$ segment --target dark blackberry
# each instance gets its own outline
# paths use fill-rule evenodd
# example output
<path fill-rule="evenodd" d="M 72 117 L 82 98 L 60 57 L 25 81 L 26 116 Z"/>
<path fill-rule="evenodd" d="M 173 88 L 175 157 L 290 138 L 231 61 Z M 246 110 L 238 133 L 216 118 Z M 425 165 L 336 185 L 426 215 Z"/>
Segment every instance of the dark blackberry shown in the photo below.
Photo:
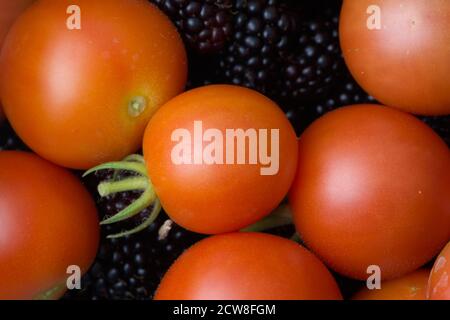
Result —
<path fill-rule="evenodd" d="M 200 53 L 205 54 L 217 53 L 223 48 L 230 37 L 232 33 L 232 0 L 150 0 L 153 2 L 172 19 L 189 47 Z"/>
<path fill-rule="evenodd" d="M 338 36 L 338 22 L 339 8 L 334 1 L 323 7 L 321 12 L 315 8 L 311 8 L 307 3 L 303 3 L 285 2 L 274 0 L 238 0 L 236 4 L 237 13 L 234 19 L 235 33 L 230 45 L 221 57 L 221 72 L 227 82 L 248 87 L 259 91 L 280 103 L 297 101 L 302 102 L 319 98 L 328 91 L 337 81 L 344 62 L 341 55 Z"/>
<path fill-rule="evenodd" d="M 220 62 L 221 74 L 226 82 L 255 89 L 273 98 L 277 96 L 279 87 L 275 80 L 279 78 L 281 62 L 279 52 L 293 48 L 292 34 L 296 34 L 298 27 L 298 21 L 295 15 L 277 0 L 237 0 L 235 4 L 234 28 L 235 32 L 229 46 L 221 57 Z"/>
<path fill-rule="evenodd" d="M 338 30 L 338 25 L 339 11 L 329 7 L 323 13 L 311 15 L 308 11 L 302 15 L 301 26 L 298 37 L 296 35 L 294 49 L 280 52 L 282 62 L 280 90 L 280 94 L 282 99 L 291 101 L 293 99 L 298 101 L 313 100 L 326 94 L 337 81 L 342 71 L 344 64 L 339 45 Z"/>
<path fill-rule="evenodd" d="M 5 150 L 20 150 L 25 151 L 29 149 L 26 146 L 15 133 L 10 125 L 6 122 L 2 123 L 4 124 L 0 124 L 0 151 Z"/>
<path fill-rule="evenodd" d="M 165 239 L 159 239 L 159 229 L 169 219 L 165 213 L 161 213 L 157 220 L 145 230 L 133 235 L 115 239 L 107 239 L 106 235 L 117 233 L 130 227 L 123 223 L 109 225 L 102 228 L 102 238 L 97 258 L 88 273 L 83 277 L 82 290 L 78 291 L 71 291 L 66 294 L 67 299 L 151 299 L 163 275 L 180 254 L 203 236 L 187 231 L 173 223 Z M 96 199 L 101 218 L 112 216 L 125 207 L 138 197 L 138 193 L 126 192 L 102 198 L 96 193 L 96 187 L 100 181 L 112 178 L 112 171 L 101 171 L 86 179 L 86 184 Z M 145 208 L 133 221 L 128 223 L 137 224 L 151 211 Z"/>
<path fill-rule="evenodd" d="M 450 148 L 450 116 L 443 116 L 439 117 L 421 117 L 422 122 L 423 121 L 436 131 L 435 132 L 439 134 L 447 144 Z"/>

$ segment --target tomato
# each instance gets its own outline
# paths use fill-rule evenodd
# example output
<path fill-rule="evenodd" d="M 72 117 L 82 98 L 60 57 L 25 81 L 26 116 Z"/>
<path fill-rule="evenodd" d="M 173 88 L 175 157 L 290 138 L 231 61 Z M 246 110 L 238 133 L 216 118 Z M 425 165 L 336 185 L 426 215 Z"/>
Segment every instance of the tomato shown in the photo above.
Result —
<path fill-rule="evenodd" d="M 95 204 L 79 180 L 67 171 L 29 153 L 2 151 L 0 155 L 0 223 L 1 227 L 0 238 L 0 299 L 16 299 L 57 298 L 62 295 L 66 288 L 67 270 L 69 266 L 76 265 L 85 273 L 95 257 L 99 239 L 99 231 L 97 214 Z"/>
<path fill-rule="evenodd" d="M 325 115 L 310 126 L 300 138 L 298 171 L 289 198 L 298 232 L 309 247 L 315 252 L 333 269 L 351 278 L 365 279 L 369 276 L 366 271 L 370 265 L 380 266 L 383 280 L 398 277 L 415 270 L 433 258 L 450 238 L 450 150 L 433 130 L 411 115 L 390 108 L 373 105 L 358 105 L 340 109 Z"/>
<path fill-rule="evenodd" d="M 6 39 L 0 60 L 0 88 L 5 113 L 17 133 L 32 150 L 50 161 L 69 168 L 85 169 L 106 161 L 117 160 L 140 148 L 145 128 L 150 118 L 158 107 L 183 90 L 186 80 L 186 56 L 183 44 L 176 29 L 165 15 L 149 2 L 142 0 L 65 0 L 59 1 L 43 0 L 34 4 L 17 20 Z M 70 29 L 77 26 L 79 16 L 80 29 Z"/>
<path fill-rule="evenodd" d="M 10 27 L 19 14 L 24 10 L 31 4 L 33 0 L 16 0 L 12 1 L 8 0 L 0 0 L 0 51 L 2 47 L 4 39 L 9 30 Z M 3 120 L 4 116 L 1 105 L 0 103 L 0 122 Z"/>
<path fill-rule="evenodd" d="M 151 181 L 164 209 L 174 221 L 189 230 L 210 234 L 236 231 L 259 220 L 276 208 L 286 195 L 295 175 L 297 157 L 295 132 L 282 110 L 273 102 L 257 92 L 241 87 L 225 85 L 215 85 L 192 90 L 173 99 L 164 105 L 151 120 L 146 130 L 143 145 L 145 161 Z M 245 130 L 248 134 L 240 147 L 237 137 L 226 138 L 228 130 L 240 130 Z M 190 137 L 180 140 L 179 130 Z M 243 155 L 246 161 L 238 162 L 239 154 Z M 255 156 L 254 163 L 250 162 L 252 152 Z M 211 145 L 219 146 L 211 152 Z M 179 151 L 180 144 L 187 149 Z M 219 135 L 207 137 L 208 133 Z M 178 162 L 186 157 L 188 161 Z"/>
<path fill-rule="evenodd" d="M 155 299 L 160 300 L 292 300 L 308 299 L 315 300 L 321 299 L 326 300 L 342 299 L 338 286 L 332 276 L 323 264 L 312 254 L 296 243 L 286 239 L 266 234 L 254 233 L 233 233 L 229 234 L 214 236 L 201 241 L 190 248 L 174 263 L 163 278 L 155 295 Z"/>
<path fill-rule="evenodd" d="M 340 41 L 345 60 L 353 76 L 364 89 L 382 103 L 391 106 L 413 113 L 427 115 L 439 115 L 450 114 L 450 91 L 447 86 L 450 81 L 450 17 L 450 0 L 431 0 L 427 1 L 419 0 L 344 0 L 340 21 Z"/>
<path fill-rule="evenodd" d="M 450 300 L 450 244 L 449 242 L 438 257 L 435 262 L 429 278 L 429 283 L 428 288 L 427 297 L 432 300 Z"/>
<path fill-rule="evenodd" d="M 429 270 L 423 269 L 419 269 L 419 270 L 397 279 L 387 281 L 381 283 L 381 289 L 368 290 L 368 288 L 364 288 L 353 297 L 354 300 L 426 300 L 426 294 L 429 272 Z"/>

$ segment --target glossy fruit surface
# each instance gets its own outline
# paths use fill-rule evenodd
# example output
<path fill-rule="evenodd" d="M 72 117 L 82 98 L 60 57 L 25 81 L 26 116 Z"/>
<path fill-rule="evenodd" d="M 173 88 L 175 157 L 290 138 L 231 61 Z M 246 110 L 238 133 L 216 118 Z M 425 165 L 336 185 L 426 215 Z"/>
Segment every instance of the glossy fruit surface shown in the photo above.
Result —
<path fill-rule="evenodd" d="M 381 289 L 377 290 L 370 290 L 365 288 L 358 292 L 353 298 L 355 300 L 426 300 L 426 293 L 429 274 L 429 270 L 425 269 L 421 269 L 402 277 L 384 282 L 381 283 Z"/>
<path fill-rule="evenodd" d="M 182 91 L 186 80 L 186 54 L 180 37 L 168 18 L 155 6 L 143 0 L 55 1 L 43 0 L 35 4 L 18 19 L 8 36 L 0 59 L 0 86 L 4 110 L 14 129 L 29 147 L 46 159 L 63 166 L 80 169 L 85 169 L 107 161 L 118 160 L 140 148 L 145 127 L 156 109 L 165 102 Z M 70 29 L 77 26 L 77 8 L 79 8 L 80 29 Z"/>
<path fill-rule="evenodd" d="M 450 48 L 448 44 L 450 40 L 450 2 L 446 0 L 433 0 L 429 1 L 415 0 L 344 0 L 340 21 L 340 41 L 345 60 L 356 80 L 365 90 L 383 104 L 399 108 L 405 111 L 425 115 L 439 115 L 450 114 L 450 92 L 447 87 L 450 80 Z"/>
<path fill-rule="evenodd" d="M 290 203 L 294 213 L 296 226 L 306 244 L 333 269 L 346 276 L 363 280 L 368 277 L 366 270 L 370 265 L 380 266 L 383 279 L 398 277 L 415 270 L 433 258 L 450 238 L 450 151 L 446 144 L 427 126 L 413 116 L 390 108 L 374 105 L 358 105 L 339 109 L 327 114 L 312 124 L 299 139 L 299 163 L 296 178 L 290 193 Z"/>
<path fill-rule="evenodd" d="M 4 38 L 5 38 L 10 28 L 14 21 L 20 14 L 24 10 L 34 1 L 32 0 L 16 0 L 12 1 L 8 0 L 0 0 L 0 52 L 3 45 Z M 4 119 L 4 115 L 0 101 L 0 123 Z"/>
<path fill-rule="evenodd" d="M 428 290 L 427 295 L 429 299 L 434 300 L 450 300 L 450 242 L 443 250 L 440 254 L 436 260 L 432 270 L 430 274 Z"/>
<path fill-rule="evenodd" d="M 79 180 L 70 173 L 32 154 L 20 152 L 2 151 L 0 155 L 0 220 L 1 224 L 0 243 L 0 299 L 18 299 L 57 298 L 66 290 L 67 268 L 72 265 L 79 266 L 82 273 L 86 272 L 95 257 L 99 239 L 99 230 L 97 213 L 94 202 Z"/>
<path fill-rule="evenodd" d="M 219 85 L 205 87 L 189 91 L 173 99 L 162 107 L 152 119 L 145 133 L 144 142 L 144 155 L 150 177 L 163 208 L 175 222 L 189 230 L 209 234 L 237 231 L 257 221 L 275 209 L 286 195 L 294 178 L 297 160 L 296 135 L 289 121 L 275 103 L 255 91 L 235 86 Z M 244 144 L 237 143 L 238 138 L 227 139 L 226 131 L 239 129 L 253 130 L 255 139 L 247 137 Z M 201 121 L 204 134 L 211 128 L 220 136 L 203 140 L 194 125 L 194 121 Z M 180 141 L 174 135 L 180 128 L 190 135 L 191 139 Z M 172 157 L 174 153 L 187 156 L 190 162 L 176 163 Z M 175 147 L 181 143 L 187 147 L 186 151 L 175 152 Z M 207 152 L 213 141 L 217 145 L 216 152 Z M 261 156 L 266 151 L 271 159 L 263 165 L 264 160 Z M 249 153 L 254 152 L 256 161 L 251 165 Z M 239 154 L 244 155 L 245 161 L 238 163 Z M 261 135 L 261 130 L 266 130 L 267 136 Z M 272 137 L 278 129 L 278 139 Z M 250 140 L 259 142 L 253 145 Z M 263 173 L 265 169 L 272 171 Z M 233 144 L 234 148 L 226 147 Z M 227 160 L 228 155 L 232 161 Z"/>
<path fill-rule="evenodd" d="M 341 299 L 341 295 L 335 281 L 324 265 L 312 254 L 295 242 L 271 235 L 255 233 L 234 233 L 224 235 L 214 236 L 201 241 L 186 251 L 172 266 L 164 277 L 155 295 L 156 300 L 273 300 L 285 299 L 289 300 L 308 299 Z"/>

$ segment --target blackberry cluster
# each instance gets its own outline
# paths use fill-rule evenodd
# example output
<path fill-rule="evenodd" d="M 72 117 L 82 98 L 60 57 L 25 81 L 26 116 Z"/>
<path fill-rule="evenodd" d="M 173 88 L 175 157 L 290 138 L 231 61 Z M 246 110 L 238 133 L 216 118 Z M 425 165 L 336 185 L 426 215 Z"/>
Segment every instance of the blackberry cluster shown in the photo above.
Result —
<path fill-rule="evenodd" d="M 205 54 L 217 53 L 224 47 L 233 32 L 232 17 L 232 0 L 152 0 L 158 7 L 168 15 L 177 27 L 189 47 L 200 53 Z"/>
<path fill-rule="evenodd" d="M 297 33 L 299 20 L 295 15 L 277 0 L 237 0 L 235 4 L 234 31 L 232 40 L 220 59 L 220 73 L 227 82 L 255 89 L 271 97 L 275 97 L 278 92 L 278 85 L 276 85 L 280 67 L 280 51 L 287 51 L 293 47 L 294 43 L 292 35 Z"/>
<path fill-rule="evenodd" d="M 338 35 L 338 24 L 339 6 L 329 6 L 325 12 L 304 3 L 270 0 L 237 0 L 234 22 L 235 33 L 230 45 L 223 54 L 220 61 L 221 73 L 227 82 L 248 87 L 257 90 L 279 102 L 290 101 L 305 101 L 318 99 L 323 95 L 335 84 L 344 63 L 340 51 Z"/>
<path fill-rule="evenodd" d="M 450 116 L 446 115 L 448 116 L 436 117 L 422 117 L 421 119 L 432 128 L 433 128 L 435 132 L 439 134 L 444 140 L 450 148 Z"/>
<path fill-rule="evenodd" d="M 151 299 L 164 273 L 183 251 L 202 238 L 203 236 L 187 231 L 173 223 L 165 239 L 160 238 L 160 227 L 169 219 L 165 213 L 161 213 L 157 220 L 144 231 L 127 237 L 115 239 L 107 239 L 106 235 L 117 233 L 131 227 L 149 214 L 150 209 L 145 209 L 131 222 L 124 222 L 103 227 L 100 248 L 96 260 L 87 274 L 83 277 L 82 290 L 69 291 L 64 298 L 71 299 L 114 299 L 118 300 L 129 299 L 144 300 Z M 101 218 L 108 217 L 113 215 L 127 206 L 140 195 L 136 192 L 128 192 L 115 194 L 104 198 L 97 196 L 96 187 L 99 182 L 112 178 L 112 171 L 98 172 L 86 180 L 87 187 L 95 197 Z"/>

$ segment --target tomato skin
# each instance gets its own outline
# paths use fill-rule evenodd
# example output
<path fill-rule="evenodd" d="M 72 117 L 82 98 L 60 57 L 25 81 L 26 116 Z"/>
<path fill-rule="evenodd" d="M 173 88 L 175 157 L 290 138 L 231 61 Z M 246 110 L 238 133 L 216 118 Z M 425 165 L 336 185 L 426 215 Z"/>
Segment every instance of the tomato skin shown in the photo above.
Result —
<path fill-rule="evenodd" d="M 356 300 L 426 300 L 426 294 L 429 272 L 427 269 L 420 269 L 402 277 L 381 283 L 381 290 L 370 290 L 366 287 L 354 295 L 353 299 Z"/>
<path fill-rule="evenodd" d="M 447 87 L 450 80 L 450 48 L 448 44 L 450 40 L 450 2 L 446 0 L 432 0 L 428 1 L 416 0 L 344 0 L 340 18 L 340 41 L 345 60 L 352 74 L 359 84 L 370 94 L 383 104 L 399 108 L 405 111 L 425 115 L 439 115 L 450 114 L 450 92 Z M 371 15 L 367 13 L 369 7 L 374 5 L 379 7 L 381 11 L 381 30 L 370 30 L 366 24 Z"/>
<path fill-rule="evenodd" d="M 155 300 L 295 300 L 336 300 L 343 299 L 338 287 L 332 276 L 323 264 L 312 254 L 296 243 L 283 238 L 261 233 L 234 233 L 222 235 L 213 236 L 199 242 L 186 251 L 172 266 L 163 278 L 155 296 Z"/>
<path fill-rule="evenodd" d="M 0 156 L 0 219 L 1 223 L 0 244 L 0 299 L 32 299 L 58 285 L 65 284 L 68 275 L 66 271 L 69 265 L 78 265 L 85 273 L 95 258 L 99 240 L 99 230 L 97 213 L 95 205 L 89 194 L 77 178 L 65 170 L 29 153 L 1 151 Z"/>
<path fill-rule="evenodd" d="M 16 0 L 12 1 L 6 0 L 0 0 L 0 51 L 2 47 L 4 39 L 8 32 L 10 27 L 19 14 L 29 6 L 34 0 Z M 2 107 L 0 102 L 0 122 L 4 119 L 4 115 Z"/>
<path fill-rule="evenodd" d="M 432 270 L 430 274 L 428 285 L 427 297 L 431 300 L 450 300 L 450 244 L 449 242 L 442 251 L 436 260 Z"/>
<path fill-rule="evenodd" d="M 435 256 L 450 237 L 450 152 L 447 146 L 430 128 L 414 117 L 387 107 L 364 105 L 343 108 L 327 114 L 309 127 L 299 139 L 299 163 L 296 177 L 289 197 L 297 229 L 309 247 L 333 269 L 349 277 L 364 280 L 368 277 L 366 270 L 371 265 L 378 265 L 381 269 L 383 280 L 399 277 L 420 267 Z"/>
<path fill-rule="evenodd" d="M 79 169 L 86 169 L 104 162 L 118 160 L 140 149 L 144 130 L 150 118 L 158 107 L 184 89 L 187 70 L 185 49 L 177 31 L 168 18 L 153 5 L 143 0 L 91 0 L 61 1 L 43 0 L 34 4 L 16 22 L 8 35 L 0 60 L 0 87 L 5 114 L 18 134 L 31 149 L 43 157 L 62 166 Z M 69 16 L 66 12 L 68 5 L 79 5 L 81 12 L 81 30 L 69 30 L 66 26 L 66 21 Z M 147 108 L 139 115 L 134 116 L 129 113 L 130 101 L 137 97 L 143 97 Z"/>
<path fill-rule="evenodd" d="M 144 140 L 144 155 L 150 178 L 163 207 L 173 220 L 188 230 L 201 233 L 212 234 L 236 231 L 258 221 L 276 208 L 286 195 L 295 175 L 297 156 L 296 148 L 297 140 L 294 130 L 282 111 L 270 100 L 257 92 L 241 87 L 226 85 L 215 85 L 192 90 L 173 99 L 163 106 L 151 120 L 146 130 Z M 227 129 L 279 129 L 279 172 L 274 175 L 261 175 L 260 165 L 216 164 L 210 165 L 204 164 L 198 165 L 190 164 L 176 165 L 172 162 L 171 153 L 177 142 L 171 142 L 171 137 L 174 130 L 184 128 L 190 131 L 193 137 L 193 124 L 197 119 L 202 121 L 204 130 L 215 128 L 223 132 Z M 194 138 L 190 143 L 193 149 Z"/>

